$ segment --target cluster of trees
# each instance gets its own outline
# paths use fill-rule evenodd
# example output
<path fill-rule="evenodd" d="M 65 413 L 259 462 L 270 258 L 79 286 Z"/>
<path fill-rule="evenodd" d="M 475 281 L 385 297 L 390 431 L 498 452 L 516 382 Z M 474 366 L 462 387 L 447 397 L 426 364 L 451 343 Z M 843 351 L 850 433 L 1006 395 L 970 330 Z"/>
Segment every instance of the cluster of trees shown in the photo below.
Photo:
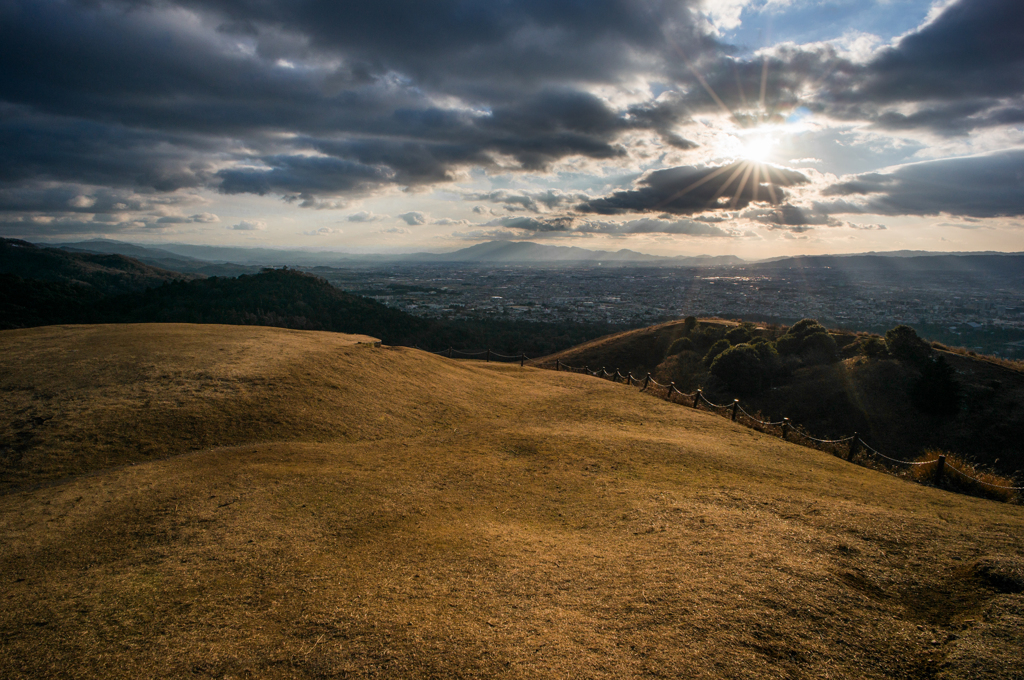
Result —
<path fill-rule="evenodd" d="M 683 334 L 669 347 L 668 358 L 674 367 L 676 381 L 685 382 L 703 379 L 723 386 L 729 393 L 742 396 L 755 395 L 792 375 L 798 368 L 838 362 L 844 356 L 862 355 L 872 359 L 886 359 L 902 362 L 919 372 L 910 394 L 915 406 L 928 413 L 949 417 L 957 414 L 963 392 L 950 365 L 908 326 L 900 325 L 888 331 L 884 339 L 877 336 L 861 337 L 840 349 L 833 334 L 814 319 L 804 319 L 784 330 L 773 327 L 759 328 L 749 323 L 730 328 L 717 324 L 701 324 L 692 316 L 684 321 Z"/>

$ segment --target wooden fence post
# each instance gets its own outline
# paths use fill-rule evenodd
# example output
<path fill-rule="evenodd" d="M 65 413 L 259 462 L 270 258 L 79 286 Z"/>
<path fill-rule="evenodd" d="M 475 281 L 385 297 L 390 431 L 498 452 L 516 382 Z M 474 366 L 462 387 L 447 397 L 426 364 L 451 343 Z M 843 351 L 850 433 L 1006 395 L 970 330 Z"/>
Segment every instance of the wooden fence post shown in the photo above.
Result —
<path fill-rule="evenodd" d="M 702 391 L 700 387 L 695 394 L 693 402 L 692 408 L 696 409 L 698 406 L 699 400 L 702 395 Z"/>
<path fill-rule="evenodd" d="M 739 405 L 739 400 L 735 398 L 732 407 L 731 420 L 736 422 L 737 416 L 737 412 Z"/>
<path fill-rule="evenodd" d="M 940 455 L 938 458 L 937 464 L 935 472 L 934 482 L 936 485 L 940 485 L 943 477 L 946 459 L 946 455 Z"/>
<path fill-rule="evenodd" d="M 488 362 L 490 361 L 491 353 L 489 349 L 487 349 L 486 354 L 486 361 Z"/>
<path fill-rule="evenodd" d="M 851 440 L 847 456 L 847 461 L 852 461 L 854 456 L 856 453 L 859 441 L 858 438 L 858 433 L 855 431 Z"/>
<path fill-rule="evenodd" d="M 675 392 L 678 391 L 675 385 L 674 381 L 671 381 L 668 389 L 667 398 L 670 402 L 672 399 L 672 397 Z"/>
<path fill-rule="evenodd" d="M 790 426 L 790 422 L 788 418 L 783 418 L 782 429 L 782 440 L 786 440 Z"/>
<path fill-rule="evenodd" d="M 520 364 L 521 367 L 523 367 L 525 360 L 525 353 L 522 353 L 520 359 L 521 359 Z"/>
<path fill-rule="evenodd" d="M 453 352 L 453 348 L 450 346 L 448 350 L 448 358 L 452 358 Z"/>
<path fill-rule="evenodd" d="M 644 380 L 644 384 L 642 390 L 640 391 L 643 391 L 647 389 L 649 385 L 649 383 L 651 379 L 651 375 L 648 371 Z"/>
<path fill-rule="evenodd" d="M 560 360 L 556 359 L 556 372 L 560 371 Z"/>

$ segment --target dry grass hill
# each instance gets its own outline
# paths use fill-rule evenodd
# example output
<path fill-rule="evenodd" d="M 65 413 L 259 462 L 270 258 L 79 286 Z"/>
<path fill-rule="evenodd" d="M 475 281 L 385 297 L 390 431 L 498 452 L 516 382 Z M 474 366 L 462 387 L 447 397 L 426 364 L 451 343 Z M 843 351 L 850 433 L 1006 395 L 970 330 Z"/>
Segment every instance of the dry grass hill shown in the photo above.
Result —
<path fill-rule="evenodd" d="M 368 338 L 255 327 L 146 325 L 51 327 L 0 332 L 3 484 L 0 507 L 0 673 L 3 678 L 323 678 L 332 677 L 445 678 L 1024 678 L 1024 508 L 918 486 L 599 379 L 533 368 L 448 360 L 413 350 L 374 346 Z"/>
<path fill-rule="evenodd" d="M 1024 477 L 1024 451 L 1020 434 L 1024 429 L 1024 362 L 1003 360 L 939 346 L 934 352 L 950 365 L 962 390 L 962 404 L 955 416 L 929 414 L 913 405 L 912 384 L 920 372 L 889 357 L 868 358 L 855 350 L 868 335 L 832 330 L 842 361 L 797 367 L 770 388 L 751 394 L 734 394 L 709 375 L 700 356 L 707 349 L 698 346 L 698 353 L 670 353 L 673 342 L 687 335 L 683 320 L 677 320 L 602 337 L 530 362 L 538 366 L 553 367 L 556 358 L 569 366 L 628 370 L 641 377 L 648 371 L 660 382 L 676 381 L 682 391 L 692 391 L 701 386 L 719 403 L 729 402 L 737 395 L 748 412 L 759 411 L 772 421 L 787 417 L 819 438 L 841 438 L 857 432 L 874 447 L 901 459 L 915 459 L 930 449 L 947 450 L 1004 475 Z M 740 324 L 719 319 L 704 319 L 700 327 L 726 330 Z M 762 326 L 755 331 L 770 337 L 774 331 Z"/>

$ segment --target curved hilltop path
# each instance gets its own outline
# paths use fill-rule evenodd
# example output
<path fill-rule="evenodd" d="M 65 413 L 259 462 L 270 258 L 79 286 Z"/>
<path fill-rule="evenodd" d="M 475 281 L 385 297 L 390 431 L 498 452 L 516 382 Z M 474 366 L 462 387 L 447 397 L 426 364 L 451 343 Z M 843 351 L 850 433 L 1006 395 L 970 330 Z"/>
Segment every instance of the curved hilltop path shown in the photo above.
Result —
<path fill-rule="evenodd" d="M 0 333 L 4 494 L 0 498 L 0 676 L 6 678 L 301 678 L 346 677 L 431 678 L 1005 678 L 1024 676 L 1024 509 L 913 485 L 599 379 L 517 366 L 453 361 L 414 350 L 372 346 L 366 338 L 255 327 L 148 325 L 38 328 Z"/>

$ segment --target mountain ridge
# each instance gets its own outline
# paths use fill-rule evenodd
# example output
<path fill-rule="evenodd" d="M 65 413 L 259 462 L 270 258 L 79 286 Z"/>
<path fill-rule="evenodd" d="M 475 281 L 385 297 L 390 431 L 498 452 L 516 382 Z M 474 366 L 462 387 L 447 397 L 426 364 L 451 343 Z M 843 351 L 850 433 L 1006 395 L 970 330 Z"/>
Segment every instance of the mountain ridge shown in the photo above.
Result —
<path fill-rule="evenodd" d="M 142 245 L 104 239 L 90 241 L 39 245 L 96 252 L 117 253 L 168 265 L 175 263 L 185 271 L 203 271 L 201 267 L 212 263 L 240 267 L 239 273 L 252 273 L 255 266 L 310 266 L 335 264 L 341 266 L 369 266 L 390 263 L 414 264 L 497 263 L 546 265 L 569 264 L 617 264 L 690 267 L 810 268 L 831 266 L 856 269 L 858 261 L 883 262 L 918 261 L 912 268 L 927 269 L 931 258 L 946 258 L 953 263 L 971 257 L 981 264 L 1024 257 L 1022 252 L 972 251 L 945 252 L 904 250 L 884 252 L 788 256 L 758 260 L 746 260 L 732 255 L 666 256 L 652 255 L 626 249 L 616 251 L 592 250 L 575 246 L 556 246 L 525 241 L 492 241 L 478 244 L 447 253 L 355 254 L 338 251 L 259 248 L 179 244 Z M 942 269 L 941 259 L 930 263 L 932 269 Z M 866 268 L 882 268 L 881 263 Z"/>

